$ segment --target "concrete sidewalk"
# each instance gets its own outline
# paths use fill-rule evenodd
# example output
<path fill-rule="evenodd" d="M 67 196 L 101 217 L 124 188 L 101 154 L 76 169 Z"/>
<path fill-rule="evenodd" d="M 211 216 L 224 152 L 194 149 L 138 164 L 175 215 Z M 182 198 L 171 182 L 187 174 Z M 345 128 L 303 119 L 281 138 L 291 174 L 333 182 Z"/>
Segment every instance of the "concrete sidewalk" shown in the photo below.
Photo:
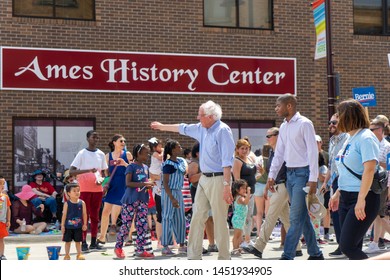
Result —
<path fill-rule="evenodd" d="M 22 246 L 20 247 L 26 246 L 30 247 L 30 254 L 28 258 L 30 260 L 48 260 L 48 256 L 46 246 L 62 246 L 60 260 L 62 260 L 64 255 L 64 242 L 61 241 L 63 235 L 59 234 L 50 234 L 44 233 L 40 235 L 26 235 L 28 234 L 13 235 L 5 238 L 5 255 L 8 260 L 17 260 L 16 247 Z M 110 240 L 104 245 L 105 251 L 97 251 L 89 252 L 84 254 L 87 260 L 115 260 L 116 258 L 114 252 L 115 240 L 116 236 L 107 236 Z M 280 246 L 280 237 L 273 237 L 273 240 L 270 240 L 266 248 L 263 253 L 263 260 L 278 260 L 283 252 Z M 161 256 L 161 250 L 157 250 L 157 242 L 153 240 L 152 244 L 156 258 L 154 260 L 167 260 L 171 259 L 176 260 L 186 260 L 187 258 L 185 254 L 177 255 L 170 257 Z M 327 259 L 336 259 L 329 256 L 329 253 L 334 251 L 337 247 L 337 243 L 334 241 L 320 246 L 326 260 Z M 136 258 L 133 256 L 134 250 L 134 246 L 126 246 L 124 249 L 126 256 L 126 260 L 131 260 Z M 258 258 L 250 254 L 244 254 L 240 257 L 233 257 L 232 260 L 244 260 L 246 259 L 259 260 Z M 216 260 L 218 255 L 219 254 L 214 252 L 203 256 L 203 260 Z M 307 251 L 305 246 L 302 247 L 303 256 L 295 258 L 298 260 L 306 260 L 308 257 Z M 74 243 L 71 244 L 71 258 L 75 260 L 76 254 Z M 204 240 L 204 245 L 206 249 L 208 245 L 207 240 Z M 390 235 L 386 235 L 386 238 L 389 239 Z M 346 259 L 345 257 L 337 258 L 338 259 Z M 383 249 L 381 253 L 386 252 Z M 231 238 L 233 232 L 231 230 Z M 173 252 L 177 252 L 176 248 Z M 389 251 L 390 247 L 386 250 Z"/>

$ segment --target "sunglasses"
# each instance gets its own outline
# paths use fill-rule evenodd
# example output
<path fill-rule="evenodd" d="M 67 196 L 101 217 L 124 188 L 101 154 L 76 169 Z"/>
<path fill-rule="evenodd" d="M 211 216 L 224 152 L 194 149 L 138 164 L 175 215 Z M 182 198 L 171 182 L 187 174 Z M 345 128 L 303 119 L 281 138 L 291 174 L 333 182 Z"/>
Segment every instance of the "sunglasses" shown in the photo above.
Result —
<path fill-rule="evenodd" d="M 328 125 L 337 125 L 338 121 L 330 121 L 329 120 Z"/>
<path fill-rule="evenodd" d="M 376 127 L 374 128 L 370 128 L 371 131 L 376 131 L 374 130 L 380 129 L 380 127 Z"/>
<path fill-rule="evenodd" d="M 120 140 L 120 143 L 126 143 L 126 140 Z"/>
<path fill-rule="evenodd" d="M 279 134 L 273 134 L 269 135 L 266 135 L 266 139 L 267 137 L 268 139 L 274 136 L 277 136 Z"/>

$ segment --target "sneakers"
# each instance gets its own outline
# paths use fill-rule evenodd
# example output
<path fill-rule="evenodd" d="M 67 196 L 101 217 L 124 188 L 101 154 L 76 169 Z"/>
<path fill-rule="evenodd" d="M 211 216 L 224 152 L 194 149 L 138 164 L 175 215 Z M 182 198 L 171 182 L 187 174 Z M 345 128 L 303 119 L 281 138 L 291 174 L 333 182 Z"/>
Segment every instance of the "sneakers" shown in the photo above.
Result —
<path fill-rule="evenodd" d="M 70 255 L 66 254 L 63 259 L 64 260 L 71 260 L 71 259 Z"/>
<path fill-rule="evenodd" d="M 254 247 L 255 246 L 249 245 L 248 247 L 244 247 L 243 250 L 248 253 L 252 254 L 261 259 L 262 259 L 262 252 L 261 252 Z"/>
<path fill-rule="evenodd" d="M 243 241 L 240 245 L 240 248 L 244 248 L 250 246 L 254 246 L 254 244 L 252 240 L 248 241 L 250 242 Z"/>
<path fill-rule="evenodd" d="M 123 249 L 121 248 L 116 248 L 115 247 L 114 252 L 117 258 L 121 259 L 125 259 L 125 255 Z"/>
<path fill-rule="evenodd" d="M 88 244 L 86 242 L 82 242 L 82 244 L 81 248 L 82 252 L 88 252 L 89 251 Z"/>
<path fill-rule="evenodd" d="M 153 253 L 150 253 L 146 251 L 141 252 L 143 253 L 137 253 L 134 255 L 138 258 L 151 259 L 153 259 L 155 257 Z"/>
<path fill-rule="evenodd" d="M 4 256 L 6 255 L 2 255 L 1 257 L 0 255 L 0 260 L 6 260 L 8 259 Z"/>
<path fill-rule="evenodd" d="M 339 246 L 336 250 L 330 253 L 329 252 L 329 256 L 334 257 L 343 256 L 343 254 L 340 249 Z"/>
<path fill-rule="evenodd" d="M 105 248 L 104 248 L 97 243 L 93 244 L 92 243 L 89 247 L 89 250 L 92 251 L 98 251 L 105 250 Z"/>
<path fill-rule="evenodd" d="M 207 251 L 210 252 L 219 252 L 216 244 L 212 244 L 214 245 L 208 245 L 208 247 Z"/>
<path fill-rule="evenodd" d="M 332 239 L 329 233 L 328 233 L 324 235 L 324 239 L 327 241 L 331 241 L 330 242 L 334 241 L 333 237 Z"/>
<path fill-rule="evenodd" d="M 78 254 L 76 258 L 76 260 L 85 260 L 85 258 L 82 254 Z"/>
<path fill-rule="evenodd" d="M 209 253 L 209 251 L 203 247 L 202 248 L 202 254 L 204 255 Z"/>
<path fill-rule="evenodd" d="M 180 254 L 186 254 L 187 252 L 187 247 L 185 246 L 181 247 L 179 247 L 178 252 Z"/>
<path fill-rule="evenodd" d="M 386 247 L 384 239 L 380 238 L 379 237 L 378 244 L 379 249 L 382 249 L 380 250 L 385 249 L 386 249 Z"/>
<path fill-rule="evenodd" d="M 318 256 L 309 256 L 308 260 L 324 260 L 324 257 L 322 253 Z"/>
<path fill-rule="evenodd" d="M 303 256 L 303 254 L 302 250 L 296 250 L 296 252 L 295 256 L 298 257 Z"/>
<path fill-rule="evenodd" d="M 317 240 L 317 244 L 322 245 L 328 244 L 328 242 L 320 238 L 318 239 Z"/>
<path fill-rule="evenodd" d="M 163 248 L 162 251 L 162 255 L 165 256 L 171 256 L 175 255 L 174 251 L 173 253 L 172 250 L 167 246 Z"/>
<path fill-rule="evenodd" d="M 375 253 L 381 251 L 380 247 L 379 249 L 378 243 L 377 243 L 373 241 L 369 244 L 368 248 L 363 251 L 364 253 L 369 254 Z"/>

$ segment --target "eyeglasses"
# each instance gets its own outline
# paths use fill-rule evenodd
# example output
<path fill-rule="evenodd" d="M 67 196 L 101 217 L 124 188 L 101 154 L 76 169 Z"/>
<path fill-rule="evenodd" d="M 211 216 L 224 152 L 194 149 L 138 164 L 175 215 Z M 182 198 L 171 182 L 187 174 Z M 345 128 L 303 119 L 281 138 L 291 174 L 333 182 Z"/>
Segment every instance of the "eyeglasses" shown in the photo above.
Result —
<path fill-rule="evenodd" d="M 126 143 L 126 140 L 120 140 L 120 143 Z"/>
<path fill-rule="evenodd" d="M 268 139 L 274 136 L 277 136 L 279 134 L 269 134 L 271 135 L 266 135 L 266 139 L 267 137 Z"/>
<path fill-rule="evenodd" d="M 338 121 L 330 121 L 329 120 L 328 125 L 337 125 Z"/>
<path fill-rule="evenodd" d="M 370 128 L 371 131 L 374 131 L 381 128 L 382 127 L 377 127 L 373 128 Z"/>

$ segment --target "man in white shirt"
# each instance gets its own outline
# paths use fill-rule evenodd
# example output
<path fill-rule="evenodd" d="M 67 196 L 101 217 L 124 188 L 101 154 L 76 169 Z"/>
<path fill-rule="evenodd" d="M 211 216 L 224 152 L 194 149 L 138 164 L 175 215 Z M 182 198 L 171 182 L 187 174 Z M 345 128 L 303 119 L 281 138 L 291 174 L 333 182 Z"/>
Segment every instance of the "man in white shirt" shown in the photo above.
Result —
<path fill-rule="evenodd" d="M 323 255 L 318 246 L 313 226 L 310 220 L 305 200 L 306 194 L 303 189 L 307 184 L 310 188 L 309 194 L 315 194 L 316 192 L 318 173 L 318 151 L 313 124 L 310 120 L 300 114 L 296 109 L 297 101 L 296 97 L 290 94 L 286 94 L 277 98 L 275 110 L 278 116 L 285 118 L 280 128 L 278 141 L 276 146 L 275 153 L 270 170 L 266 187 L 274 192 L 275 179 L 284 161 L 286 162 L 287 172 L 287 178 L 286 185 L 291 205 L 290 210 L 290 228 L 287 232 L 282 260 L 293 260 L 296 253 L 296 248 L 302 233 L 302 231 L 306 242 L 309 256 L 309 260 L 324 260 Z"/>
<path fill-rule="evenodd" d="M 379 252 L 382 250 L 386 249 L 384 241 L 384 236 L 386 232 L 390 233 L 390 226 L 387 221 L 386 213 L 387 207 L 387 200 L 389 196 L 387 187 L 380 195 L 380 209 L 378 215 L 375 219 L 373 224 L 374 228 L 374 232 L 373 241 L 369 244 L 368 248 L 363 251 L 367 254 L 370 254 Z M 376 118 L 370 123 L 370 130 L 373 132 L 380 142 L 379 164 L 384 168 L 387 169 L 387 159 L 390 152 L 390 144 L 385 138 L 385 128 L 389 124 L 382 119 Z"/>

